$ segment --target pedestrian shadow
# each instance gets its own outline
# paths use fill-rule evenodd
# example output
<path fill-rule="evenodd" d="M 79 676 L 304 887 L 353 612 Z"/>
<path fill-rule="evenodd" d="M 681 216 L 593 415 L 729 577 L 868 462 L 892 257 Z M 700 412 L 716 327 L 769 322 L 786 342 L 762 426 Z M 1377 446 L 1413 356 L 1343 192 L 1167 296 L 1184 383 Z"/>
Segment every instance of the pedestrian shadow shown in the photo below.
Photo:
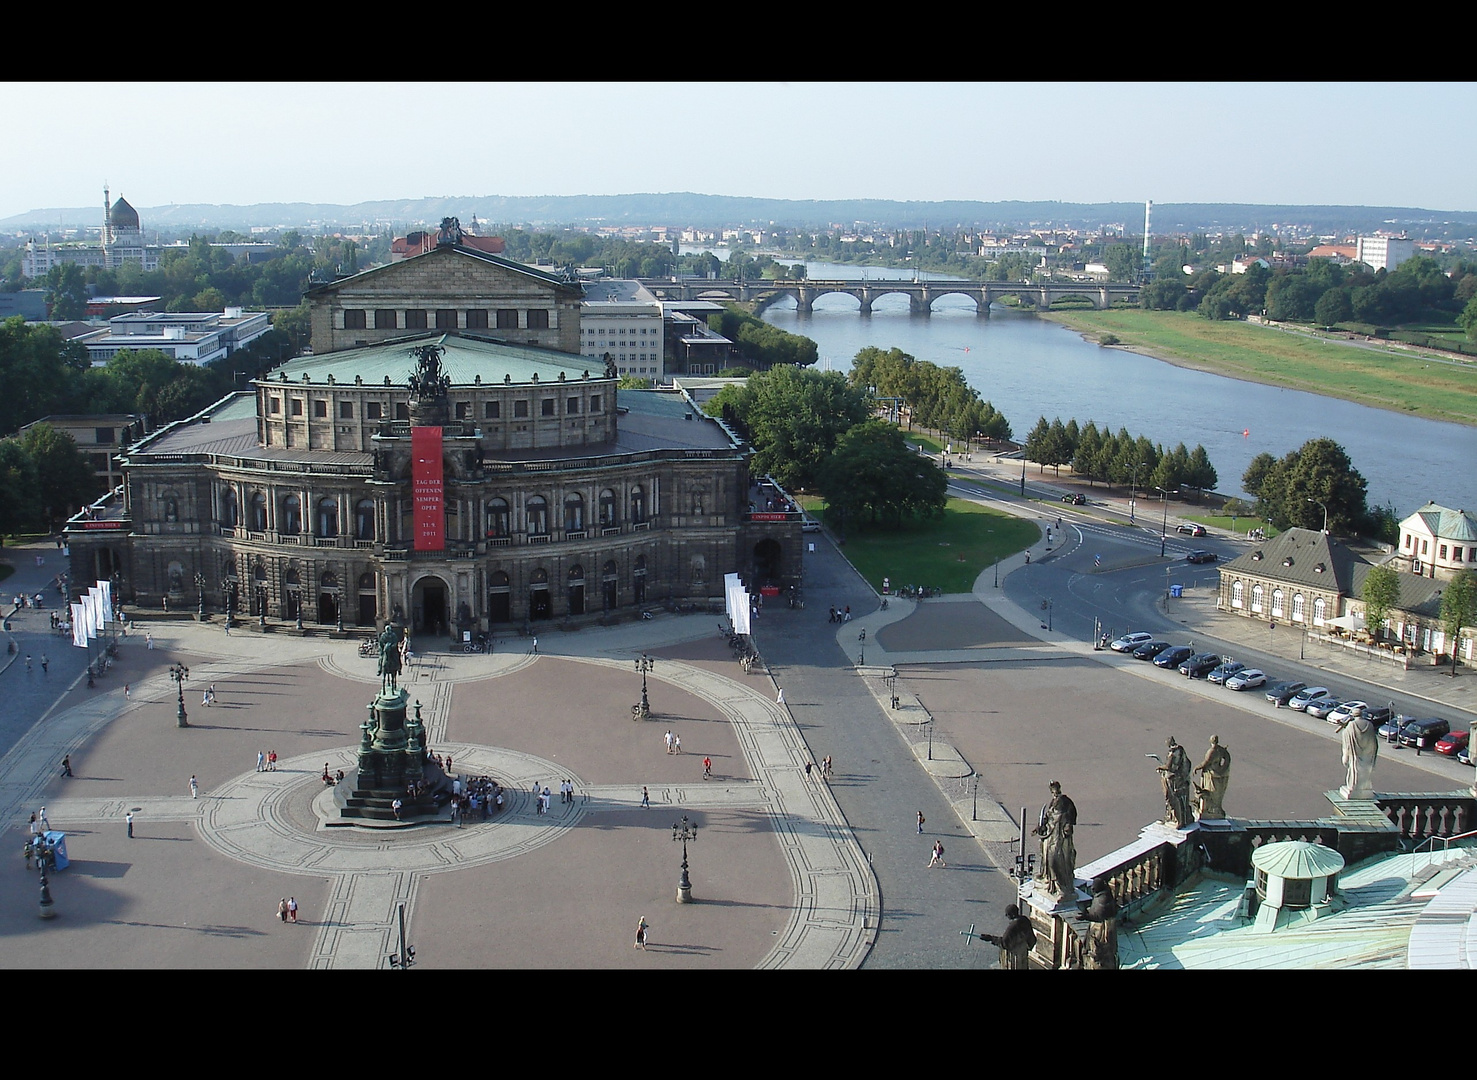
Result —
<path fill-rule="evenodd" d="M 649 942 L 645 950 L 676 955 L 711 956 L 719 953 L 723 950 L 716 947 L 690 944 L 666 943 L 653 943 Z"/>
<path fill-rule="evenodd" d="M 79 876 L 104 879 L 119 879 L 125 876 L 133 865 L 133 863 L 95 860 L 81 860 L 71 859 L 67 870 L 61 873 L 68 874 L 75 873 Z M 69 837 L 85 834 L 79 833 L 68 833 Z"/>
<path fill-rule="evenodd" d="M 267 936 L 266 932 L 252 927 L 240 926 L 207 925 L 194 927 L 119 920 L 101 920 L 101 925 L 112 925 L 145 929 L 180 930 L 209 937 L 218 937 L 238 939 Z"/>

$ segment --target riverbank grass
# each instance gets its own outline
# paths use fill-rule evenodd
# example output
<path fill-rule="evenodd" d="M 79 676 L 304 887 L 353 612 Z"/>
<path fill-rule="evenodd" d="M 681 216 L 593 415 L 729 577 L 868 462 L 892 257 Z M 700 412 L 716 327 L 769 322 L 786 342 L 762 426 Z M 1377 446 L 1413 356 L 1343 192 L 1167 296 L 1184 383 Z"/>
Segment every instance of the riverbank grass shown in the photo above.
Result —
<path fill-rule="evenodd" d="M 1044 315 L 1098 341 L 1105 332 L 1117 336 L 1124 347 L 1186 366 L 1231 377 L 1310 392 L 1443 421 L 1477 425 L 1477 364 L 1445 361 L 1415 351 L 1370 349 L 1347 343 L 1336 343 L 1241 321 L 1211 321 L 1192 313 L 1117 308 L 1105 311 L 1050 312 Z"/>
<path fill-rule="evenodd" d="M 910 521 L 898 529 L 871 526 L 847 532 L 843 554 L 873 587 L 881 591 L 883 578 L 889 578 L 894 590 L 905 584 L 935 587 L 947 593 L 970 592 L 981 571 L 1037 542 L 1042 534 L 1036 524 L 961 499 L 949 498 L 943 518 L 924 522 Z M 825 506 L 823 498 L 802 495 L 798 501 L 813 516 L 822 516 Z"/>

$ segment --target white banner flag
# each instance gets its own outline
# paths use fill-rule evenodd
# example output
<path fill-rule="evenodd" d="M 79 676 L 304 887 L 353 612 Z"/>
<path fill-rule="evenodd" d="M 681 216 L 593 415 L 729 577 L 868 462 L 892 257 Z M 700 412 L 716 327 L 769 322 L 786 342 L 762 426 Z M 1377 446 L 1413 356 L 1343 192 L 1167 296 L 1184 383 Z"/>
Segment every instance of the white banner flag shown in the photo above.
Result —
<path fill-rule="evenodd" d="M 114 606 L 111 585 L 111 581 L 99 580 L 97 584 L 102 600 L 102 616 L 104 625 L 114 620 Z"/>
<path fill-rule="evenodd" d="M 87 648 L 87 639 L 84 604 L 78 602 L 70 605 L 73 641 L 74 646 Z"/>
<path fill-rule="evenodd" d="M 727 614 L 735 633 L 746 636 L 751 632 L 750 617 L 750 598 L 737 573 L 725 574 L 725 605 Z"/>
<path fill-rule="evenodd" d="M 95 587 L 89 589 L 87 593 L 82 596 L 84 611 L 85 632 L 88 638 L 93 638 L 97 637 L 98 600 Z"/>

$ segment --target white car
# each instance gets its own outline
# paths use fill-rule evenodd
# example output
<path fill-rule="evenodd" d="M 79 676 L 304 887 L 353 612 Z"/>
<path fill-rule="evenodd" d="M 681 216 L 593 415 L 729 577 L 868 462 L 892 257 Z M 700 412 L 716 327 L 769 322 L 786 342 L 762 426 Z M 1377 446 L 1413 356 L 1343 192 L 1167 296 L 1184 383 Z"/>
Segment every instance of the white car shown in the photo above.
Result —
<path fill-rule="evenodd" d="M 1153 639 L 1153 635 L 1145 632 L 1127 634 L 1111 642 L 1109 647 L 1114 651 L 1124 653 L 1130 653 L 1142 645 L 1147 643 Z"/>
<path fill-rule="evenodd" d="M 1224 685 L 1228 690 L 1239 691 L 1265 685 L 1266 679 L 1264 672 L 1259 669 L 1253 669 L 1247 668 L 1227 678 Z"/>
<path fill-rule="evenodd" d="M 1360 700 L 1351 700 L 1345 702 L 1328 713 L 1325 718 L 1329 723 L 1338 724 L 1351 720 L 1359 716 L 1370 707 L 1367 702 Z"/>
<path fill-rule="evenodd" d="M 813 533 L 820 532 L 822 528 L 819 522 L 813 519 L 807 517 L 802 520 L 802 533 Z"/>
<path fill-rule="evenodd" d="M 1301 691 L 1289 700 L 1288 707 L 1295 711 L 1304 711 L 1310 702 L 1319 698 L 1331 696 L 1331 691 L 1328 687 L 1310 686 Z"/>

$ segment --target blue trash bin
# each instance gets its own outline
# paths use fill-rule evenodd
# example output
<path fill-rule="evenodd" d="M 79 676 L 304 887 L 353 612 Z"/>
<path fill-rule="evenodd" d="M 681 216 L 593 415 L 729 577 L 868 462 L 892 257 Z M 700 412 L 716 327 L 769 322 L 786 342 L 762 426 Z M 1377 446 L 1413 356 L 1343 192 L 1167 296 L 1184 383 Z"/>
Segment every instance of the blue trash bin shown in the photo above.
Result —
<path fill-rule="evenodd" d="M 42 834 L 40 838 L 53 853 L 55 857 L 55 869 L 60 870 L 66 869 L 69 865 L 66 847 L 66 834 L 59 831 L 49 831 Z"/>
<path fill-rule="evenodd" d="M 1183 586 L 1180 584 L 1172 584 L 1170 587 L 1170 593 L 1173 598 L 1180 598 L 1183 594 Z"/>

